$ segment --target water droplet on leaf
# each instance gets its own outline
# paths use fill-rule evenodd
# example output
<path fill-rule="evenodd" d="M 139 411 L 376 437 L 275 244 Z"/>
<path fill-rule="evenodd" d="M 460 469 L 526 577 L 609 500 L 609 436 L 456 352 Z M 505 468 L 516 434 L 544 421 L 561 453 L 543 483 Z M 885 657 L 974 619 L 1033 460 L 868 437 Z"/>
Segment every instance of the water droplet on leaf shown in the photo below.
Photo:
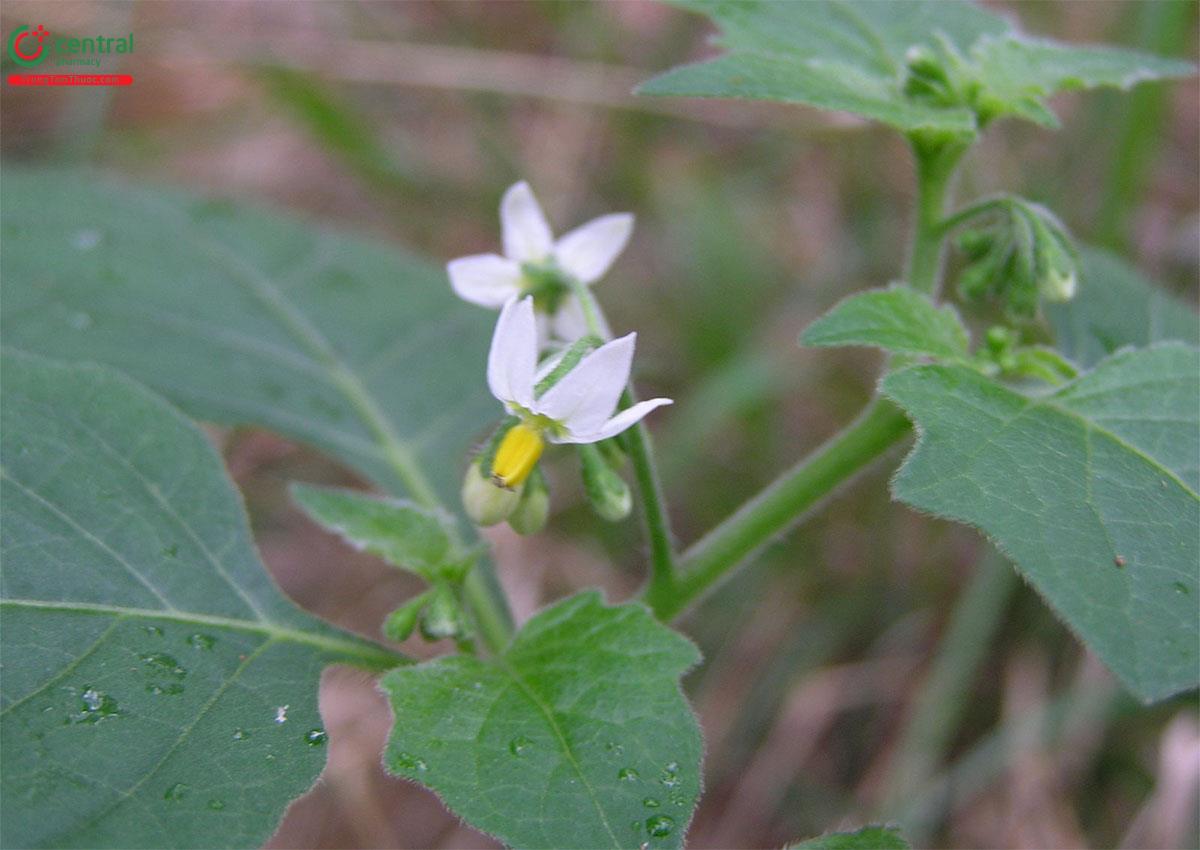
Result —
<path fill-rule="evenodd" d="M 151 693 L 157 695 L 178 695 L 184 693 L 184 688 L 182 684 L 175 682 L 169 682 L 164 684 L 153 683 L 146 685 L 146 690 Z"/>
<path fill-rule="evenodd" d="M 149 625 L 147 626 L 143 626 L 142 630 L 147 634 L 152 636 L 161 637 L 163 633 L 162 629 L 156 626 Z"/>
<path fill-rule="evenodd" d="M 277 706 L 275 710 L 274 721 L 277 725 L 281 725 L 285 723 L 287 719 L 287 712 L 290 706 L 288 705 Z"/>
<path fill-rule="evenodd" d="M 1187 585 L 1179 581 L 1175 581 L 1172 585 L 1175 592 L 1182 595 L 1186 595 L 1190 593 L 1190 590 Z"/>
<path fill-rule="evenodd" d="M 522 735 L 512 739 L 509 743 L 510 752 L 515 756 L 521 756 L 523 752 L 533 744 L 533 740 L 526 736 Z"/>
<path fill-rule="evenodd" d="M 179 801 L 185 796 L 190 786 L 183 783 L 174 783 L 165 790 L 163 798 L 169 801 Z"/>
<path fill-rule="evenodd" d="M 660 808 L 660 802 L 656 799 L 651 797 L 647 797 L 643 799 L 643 806 L 647 808 Z"/>
<path fill-rule="evenodd" d="M 243 729 L 239 728 L 233 732 L 232 738 L 235 740 L 244 740 L 250 737 L 250 733 Z"/>
<path fill-rule="evenodd" d="M 324 729 L 314 728 L 306 733 L 304 737 L 307 744 L 311 747 L 318 747 L 324 745 L 328 740 L 328 735 Z"/>
<path fill-rule="evenodd" d="M 427 770 L 428 765 L 422 758 L 415 756 L 410 753 L 401 751 L 396 756 L 396 763 L 402 769 L 423 771 Z"/>
<path fill-rule="evenodd" d="M 657 815 L 647 819 L 645 823 L 647 831 L 651 836 L 659 838 L 668 836 L 673 832 L 675 825 L 674 819 L 669 816 L 663 815 Z"/>
<path fill-rule="evenodd" d="M 195 649 L 200 650 L 211 650 L 217 640 L 212 636 L 200 633 L 196 633 L 191 635 L 187 638 L 187 642 Z"/>
<path fill-rule="evenodd" d="M 618 771 L 618 779 L 622 781 L 635 781 L 639 778 L 639 774 L 637 770 L 631 767 L 626 767 Z"/>
<path fill-rule="evenodd" d="M 178 678 L 183 678 L 187 672 L 185 668 L 181 667 L 175 658 L 164 653 L 154 653 L 141 656 L 141 660 L 150 668 L 152 673 L 169 675 Z"/>
<path fill-rule="evenodd" d="M 117 703 L 113 698 L 98 690 L 90 687 L 86 687 L 80 695 L 82 710 L 69 716 L 65 723 L 74 724 L 94 724 L 110 717 L 115 717 L 122 714 Z"/>
<path fill-rule="evenodd" d="M 86 330 L 92 325 L 93 321 L 90 315 L 85 312 L 79 311 L 71 312 L 67 317 L 67 322 L 69 326 L 75 330 L 80 331 Z"/>
<path fill-rule="evenodd" d="M 84 251 L 88 251 L 92 250 L 98 246 L 102 240 L 102 234 L 99 230 L 93 229 L 85 229 L 76 232 L 71 239 L 71 246 L 77 250 Z"/>
<path fill-rule="evenodd" d="M 179 547 L 177 543 L 172 543 L 162 549 L 162 554 L 166 557 L 174 558 L 177 557 L 179 551 Z"/>
<path fill-rule="evenodd" d="M 225 809 L 225 804 L 222 800 L 214 798 L 208 801 L 208 808 L 215 811 L 219 811 Z"/>

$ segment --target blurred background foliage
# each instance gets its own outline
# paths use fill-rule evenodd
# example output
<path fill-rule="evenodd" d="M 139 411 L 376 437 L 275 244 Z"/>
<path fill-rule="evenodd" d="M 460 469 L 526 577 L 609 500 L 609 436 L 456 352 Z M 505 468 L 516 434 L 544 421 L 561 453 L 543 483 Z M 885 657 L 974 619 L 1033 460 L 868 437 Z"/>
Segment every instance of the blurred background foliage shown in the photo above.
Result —
<path fill-rule="evenodd" d="M 122 61 L 136 83 L 126 89 L 2 89 L 5 161 L 98 166 L 134 181 L 164 183 L 280 207 L 413 248 L 438 261 L 498 247 L 497 199 L 518 178 L 530 180 L 559 232 L 605 211 L 632 210 L 639 217 L 631 247 L 597 289 L 616 330 L 639 330 L 639 390 L 679 402 L 653 423 L 676 532 L 686 544 L 853 417 L 871 394 L 881 361 L 872 352 L 800 350 L 797 332 L 844 294 L 893 280 L 902 266 L 914 183 L 907 148 L 895 134 L 840 115 L 762 104 L 636 99 L 628 93 L 639 80 L 707 51 L 705 21 L 650 2 L 7 2 L 2 31 L 26 24 L 79 35 L 134 31 L 137 51 Z M 916 845 L 959 847 L 1196 847 L 1200 737 L 1194 693 L 1145 709 L 1126 696 L 974 532 L 890 505 L 885 484 L 900 455 L 893 454 L 708 599 L 681 624 L 707 658 L 685 683 L 707 734 L 706 791 L 687 842 L 694 847 L 764 847 L 873 818 L 901 822 Z M 1197 296 L 1200 89 L 1195 80 L 1059 99 L 1060 133 L 1002 121 L 968 157 L 957 197 L 1011 189 L 1053 208 L 1081 240 L 1109 246 L 1192 304 Z M 288 480 L 353 483 L 346 472 L 313 452 L 257 430 L 212 430 L 248 503 L 264 558 L 286 591 L 305 608 L 372 636 L 386 612 L 416 590 L 414 582 L 316 529 L 287 501 Z M 327 672 L 321 698 L 332 740 L 330 764 L 317 788 L 290 809 L 272 847 L 493 847 L 444 811 L 429 793 L 382 774 L 378 758 L 389 720 L 385 703 L 363 675 L 340 669 Z M 637 588 L 646 564 L 636 522 L 600 524 L 585 507 L 573 461 L 561 455 L 549 465 L 555 512 L 547 533 L 529 540 L 492 532 L 502 578 L 522 619 L 543 603 L 588 584 L 623 599 Z M 1107 41 L 1195 59 L 1198 6 L 1192 2 L 991 2 L 1029 30 L 1073 41 Z M 425 656 L 441 649 L 409 641 L 405 650 Z"/>

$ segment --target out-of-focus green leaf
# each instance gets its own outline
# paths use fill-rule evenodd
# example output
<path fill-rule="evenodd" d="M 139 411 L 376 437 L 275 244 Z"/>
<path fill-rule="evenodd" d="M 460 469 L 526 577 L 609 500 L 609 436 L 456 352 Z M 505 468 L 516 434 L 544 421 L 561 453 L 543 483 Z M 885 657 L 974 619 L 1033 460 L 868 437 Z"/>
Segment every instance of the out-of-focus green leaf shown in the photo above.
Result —
<path fill-rule="evenodd" d="M 553 605 L 529 620 L 503 655 L 491 661 L 466 655 L 443 658 L 387 674 L 380 682 L 391 701 L 396 721 L 384 756 L 387 769 L 435 790 L 451 810 L 475 827 L 520 848 L 680 847 L 699 793 L 702 744 L 696 720 L 680 691 L 679 677 L 699 659 L 694 645 L 658 622 L 639 604 L 605 607 L 598 593 L 590 590 Z"/>
<path fill-rule="evenodd" d="M 1156 700 L 1197 685 L 1200 638 L 1200 496 L 1200 350 L 1172 342 L 1116 354 L 1051 395 L 1029 398 L 964 367 L 947 365 L 916 366 L 887 376 L 882 389 L 913 416 L 921 437 L 892 484 L 896 497 L 920 510 L 976 525 L 995 541 L 1082 640 L 1107 663 L 1130 690 L 1145 700 Z"/>
<path fill-rule="evenodd" d="M 380 648 L 339 631 L 301 612 L 281 595 L 258 560 L 237 494 L 203 433 L 154 394 L 105 367 L 64 365 L 8 351 L 3 355 L 0 488 L 4 516 L 2 593 L 4 685 L 0 711 L 4 844 L 13 847 L 257 847 L 272 833 L 288 803 L 309 788 L 324 764 L 326 737 L 317 708 L 317 679 L 326 663 L 349 662 L 380 670 L 403 661 Z"/>
<path fill-rule="evenodd" d="M 884 290 L 875 290 L 853 295 L 845 299 L 808 327 L 801 336 L 801 344 L 821 347 L 857 345 L 878 347 L 890 352 L 952 359 L 967 357 L 969 340 L 967 332 L 954 309 L 948 305 L 938 307 L 926 296 L 906 287 L 898 286 Z"/>
<path fill-rule="evenodd" d="M 441 570 L 459 565 L 450 563 L 462 557 L 452 544 L 453 518 L 438 510 L 424 508 L 405 500 L 374 496 L 354 491 L 297 484 L 292 487 L 292 497 L 312 519 L 340 536 L 355 547 L 378 556 L 395 566 L 410 570 L 430 580 Z"/>
<path fill-rule="evenodd" d="M 909 850 L 910 846 L 904 839 L 897 828 L 881 826 L 867 826 L 856 831 L 831 833 L 790 845 L 788 850 Z"/>
<path fill-rule="evenodd" d="M 969 3 L 952 0 L 811 0 L 802 3 L 765 0 L 673 0 L 674 4 L 710 17 L 722 31 L 718 43 L 729 52 L 714 59 L 677 68 L 641 86 L 642 94 L 778 100 L 855 113 L 908 132 L 929 131 L 969 134 L 995 116 L 1013 114 L 1051 126 L 1057 122 L 1043 98 L 1062 89 L 1116 86 L 1126 88 L 1138 81 L 1190 75 L 1195 70 L 1187 63 L 1116 48 L 1069 45 L 1020 35 L 1008 20 Z"/>
<path fill-rule="evenodd" d="M 1192 307 L 1158 289 L 1132 267 L 1114 255 L 1098 249 L 1083 249 L 1083 266 L 1077 294 L 1067 303 L 1046 306 L 1045 312 L 1055 332 L 1057 348 L 1081 367 L 1089 367 L 1120 348 L 1128 346 L 1142 347 L 1158 341 L 1177 340 L 1195 345 L 1200 344 L 1200 318 Z"/>
<path fill-rule="evenodd" d="M 218 422 L 256 424 L 326 449 L 391 492 L 406 493 L 418 501 L 436 492 L 446 504 L 457 504 L 461 459 L 498 413 L 482 379 L 492 315 L 456 300 L 442 271 L 391 247 L 318 228 L 292 218 L 171 192 L 134 188 L 84 172 L 28 171 L 6 167 L 2 202 L 4 308 L 0 323 L 6 344 L 54 357 L 109 363 L 158 390 L 193 416 Z"/>

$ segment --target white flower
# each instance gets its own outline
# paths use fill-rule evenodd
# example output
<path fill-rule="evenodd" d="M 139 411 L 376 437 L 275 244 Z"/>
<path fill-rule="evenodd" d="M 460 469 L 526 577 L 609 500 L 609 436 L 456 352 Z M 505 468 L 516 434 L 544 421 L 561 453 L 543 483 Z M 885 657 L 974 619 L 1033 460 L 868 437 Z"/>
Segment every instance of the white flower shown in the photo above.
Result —
<path fill-rule="evenodd" d="M 500 210 L 504 257 L 493 253 L 468 256 L 451 261 L 447 267 L 453 289 L 464 300 L 497 310 L 514 297 L 533 295 L 538 313 L 540 338 L 544 341 L 550 336 L 570 342 L 588 333 L 581 306 L 561 276 L 567 275 L 586 285 L 593 283 L 607 271 L 628 242 L 634 221 L 632 214 L 620 213 L 601 216 L 571 231 L 556 241 L 543 212 L 527 183 L 522 181 L 509 188 L 502 199 Z"/>
<path fill-rule="evenodd" d="M 673 403 L 670 399 L 658 398 L 638 403 L 614 415 L 620 396 L 629 380 L 636 337 L 633 333 L 605 344 L 586 355 L 573 368 L 539 396 L 535 388 L 538 380 L 549 372 L 537 366 L 538 344 L 533 298 L 511 299 L 503 308 L 496 327 L 488 359 L 487 378 L 491 392 L 520 423 L 509 430 L 497 450 L 492 468 L 493 476 L 499 485 L 511 488 L 522 483 L 540 457 L 545 441 L 556 443 L 592 443 L 615 436 L 641 420 L 653 408 Z"/>

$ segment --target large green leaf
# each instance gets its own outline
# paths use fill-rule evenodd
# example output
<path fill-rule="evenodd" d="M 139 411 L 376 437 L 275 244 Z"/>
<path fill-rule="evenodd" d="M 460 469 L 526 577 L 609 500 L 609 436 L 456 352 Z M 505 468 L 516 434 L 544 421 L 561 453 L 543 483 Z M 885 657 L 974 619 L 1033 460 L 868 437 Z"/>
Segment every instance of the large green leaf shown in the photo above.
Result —
<path fill-rule="evenodd" d="M 909 850 L 910 846 L 904 839 L 896 828 L 883 826 L 867 826 L 853 832 L 840 832 L 830 833 L 789 846 L 788 850 Z"/>
<path fill-rule="evenodd" d="M 1030 398 L 959 365 L 916 366 L 887 376 L 882 389 L 912 415 L 922 436 L 892 484 L 896 497 L 921 510 L 977 525 L 1003 549 L 1073 630 L 1142 699 L 1155 700 L 1197 685 L 1200 660 L 1200 497 L 1200 351 L 1181 344 L 1160 344 L 1148 349 L 1122 351 L 1051 395 Z"/>
<path fill-rule="evenodd" d="M 4 756 L 2 787 L 4 846 L 149 847 L 257 846 L 271 833 L 288 802 L 309 787 L 324 764 L 326 738 L 317 709 L 317 683 L 322 666 L 341 660 L 383 670 L 402 659 L 307 616 L 279 594 L 257 557 L 238 497 L 205 435 L 163 401 L 121 375 L 99 366 L 69 366 L 10 352 L 3 356 L 0 467 L 4 522 L 0 599 L 4 628 L 0 734 Z"/>
<path fill-rule="evenodd" d="M 1078 292 L 1071 301 L 1061 304 L 1047 305 L 1045 310 L 1055 332 L 1057 347 L 1068 357 L 1082 367 L 1090 366 L 1122 347 L 1131 346 L 1142 347 L 1158 341 L 1177 340 L 1195 345 L 1200 344 L 1200 320 L 1194 308 L 1158 289 L 1129 265 L 1110 253 L 1096 249 L 1083 249 L 1083 263 Z"/>
<path fill-rule="evenodd" d="M 2 200 L 4 309 L 0 327 L 8 345 L 64 359 L 92 360 L 113 365 L 159 391 L 198 419 L 262 425 L 329 451 L 389 491 L 406 493 L 419 501 L 435 490 L 447 504 L 456 504 L 462 456 L 500 411 L 486 391 L 483 374 L 492 315 L 454 299 L 444 273 L 393 248 L 315 227 L 292 218 L 163 191 L 137 189 L 80 172 L 27 171 L 6 167 Z"/>
<path fill-rule="evenodd" d="M 959 0 L 810 0 L 806 2 L 774 2 L 770 0 L 673 0 L 674 4 L 710 17 L 722 31 L 718 42 L 729 52 L 714 59 L 677 68 L 641 86 L 642 94 L 778 100 L 850 112 L 909 131 L 926 130 L 972 133 L 980 123 L 1002 114 L 1016 114 L 1050 125 L 1055 119 L 1041 98 L 1061 89 L 1112 85 L 1126 87 L 1141 80 L 1192 74 L 1191 65 L 1125 50 L 1064 44 L 1021 36 L 1005 18 Z M 914 55 L 940 70 L 912 85 Z"/>
<path fill-rule="evenodd" d="M 680 847 L 699 791 L 701 742 L 696 720 L 679 689 L 679 677 L 699 659 L 693 644 L 659 623 L 639 604 L 606 607 L 597 592 L 584 592 L 544 610 L 526 624 L 504 655 L 493 661 L 459 655 L 389 672 L 381 681 L 394 709 L 395 724 L 384 759 L 388 769 L 436 790 L 448 807 L 475 826 L 519 848 Z"/>
<path fill-rule="evenodd" d="M 936 306 L 925 296 L 909 288 L 900 286 L 885 290 L 873 290 L 853 295 L 845 299 L 808 327 L 801 336 L 801 344 L 820 347 L 858 345 L 877 347 L 895 353 L 947 358 L 964 358 L 968 355 L 969 337 L 955 310 L 949 306 Z"/>

